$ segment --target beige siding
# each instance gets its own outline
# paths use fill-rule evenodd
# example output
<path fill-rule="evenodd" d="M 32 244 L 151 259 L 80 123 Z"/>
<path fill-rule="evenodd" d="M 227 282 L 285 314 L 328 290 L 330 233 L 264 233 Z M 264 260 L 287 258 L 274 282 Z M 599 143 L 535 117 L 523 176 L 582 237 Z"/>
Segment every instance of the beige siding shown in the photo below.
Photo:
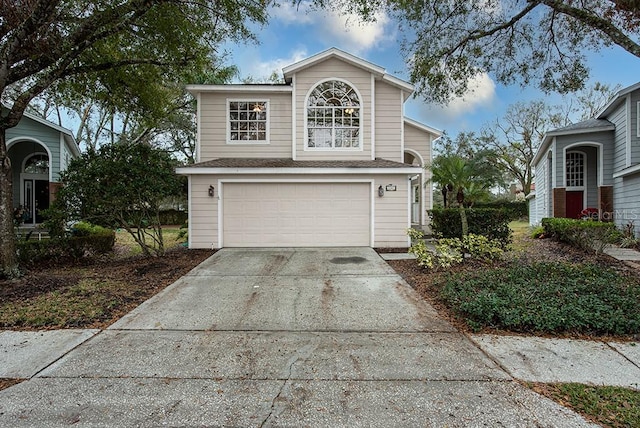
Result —
<path fill-rule="evenodd" d="M 299 72 L 295 76 L 294 94 L 296 106 L 296 140 L 297 160 L 364 160 L 371 159 L 371 73 L 337 59 L 332 58 Z M 321 151 L 317 150 L 304 150 L 305 144 L 305 117 L 306 97 L 310 90 L 320 82 L 334 78 L 345 80 L 355 87 L 361 97 L 361 108 L 360 113 L 363 126 L 363 150 L 348 151 L 332 150 Z"/>
<path fill-rule="evenodd" d="M 375 240 L 374 247 L 380 248 L 389 247 L 408 247 L 408 239 L 406 233 L 410 223 L 409 200 L 409 182 L 406 176 L 384 176 L 380 177 L 375 177 L 375 188 L 376 192 L 375 203 Z M 393 184 L 397 186 L 397 190 L 392 192 L 386 191 L 383 197 L 377 197 L 377 190 L 379 185 L 385 186 L 385 184 Z"/>
<path fill-rule="evenodd" d="M 375 157 L 378 158 L 401 162 L 403 161 L 402 144 L 403 109 L 402 104 L 401 90 L 383 82 L 376 82 L 375 95 Z"/>
<path fill-rule="evenodd" d="M 200 110 L 200 161 L 205 161 L 223 157 L 229 157 L 252 158 L 256 157 L 281 158 L 291 158 L 291 94 L 238 92 L 220 93 L 205 93 L 201 93 Z M 269 104 L 269 144 L 227 143 L 227 99 L 267 100 Z"/>
<path fill-rule="evenodd" d="M 218 220 L 217 216 L 219 191 L 215 177 L 192 175 L 190 179 L 189 210 L 189 248 L 219 248 L 218 237 Z M 215 194 L 213 198 L 208 195 L 209 185 L 213 185 L 215 189 Z"/>
<path fill-rule="evenodd" d="M 218 231 L 218 200 L 220 193 L 218 183 L 222 180 L 222 194 L 227 183 L 239 182 L 272 183 L 285 182 L 289 183 L 366 182 L 370 187 L 370 195 L 373 213 L 371 220 L 373 221 L 374 247 L 408 247 L 406 230 L 409 226 L 408 188 L 409 184 L 406 175 L 363 175 L 357 176 L 349 175 L 331 176 L 313 175 L 309 174 L 302 176 L 298 175 L 282 177 L 277 175 L 259 176 L 241 176 L 237 175 L 217 176 L 210 175 L 204 176 L 192 176 L 190 202 L 190 248 L 219 248 Z M 384 196 L 379 198 L 377 190 L 380 185 L 384 187 L 389 184 L 396 185 L 398 191 L 385 191 Z M 212 183 L 216 188 L 216 194 L 214 198 L 208 197 L 207 190 Z"/>

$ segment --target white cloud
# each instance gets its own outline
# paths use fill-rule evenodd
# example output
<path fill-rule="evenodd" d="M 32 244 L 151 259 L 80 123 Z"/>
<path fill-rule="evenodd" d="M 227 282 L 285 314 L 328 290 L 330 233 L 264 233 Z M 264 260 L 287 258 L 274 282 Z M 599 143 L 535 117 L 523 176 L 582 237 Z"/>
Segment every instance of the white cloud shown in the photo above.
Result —
<path fill-rule="evenodd" d="M 258 81 L 266 81 L 273 72 L 277 73 L 279 77 L 282 77 L 282 69 L 286 66 L 293 64 L 302 60 L 309 56 L 305 48 L 298 48 L 292 52 L 287 58 L 278 58 L 266 61 L 261 61 L 257 59 L 242 67 L 241 73 L 243 78 L 250 76 Z"/>
<path fill-rule="evenodd" d="M 328 39 L 327 42 L 334 44 L 349 52 L 360 55 L 372 48 L 378 46 L 384 42 L 395 39 L 395 32 L 390 26 L 391 21 L 385 13 L 380 12 L 375 15 L 375 20 L 371 22 L 363 22 L 357 15 L 342 13 L 333 12 L 322 15 L 319 24 L 320 32 L 319 37 Z"/>
<path fill-rule="evenodd" d="M 490 110 L 496 99 L 496 87 L 495 83 L 487 73 L 480 73 L 469 80 L 468 89 L 464 96 L 452 98 L 448 105 L 432 104 L 428 104 L 421 102 L 419 98 L 409 102 L 408 111 L 418 115 L 419 119 L 439 129 L 446 129 L 451 135 L 455 135 L 458 131 L 470 130 L 471 124 L 475 122 L 474 118 L 479 115 L 483 115 Z"/>
<path fill-rule="evenodd" d="M 312 24 L 314 19 L 312 16 L 310 10 L 310 3 L 303 1 L 295 5 L 289 2 L 284 3 L 274 7 L 271 7 L 269 13 L 272 18 L 280 21 L 286 25 L 293 24 Z"/>

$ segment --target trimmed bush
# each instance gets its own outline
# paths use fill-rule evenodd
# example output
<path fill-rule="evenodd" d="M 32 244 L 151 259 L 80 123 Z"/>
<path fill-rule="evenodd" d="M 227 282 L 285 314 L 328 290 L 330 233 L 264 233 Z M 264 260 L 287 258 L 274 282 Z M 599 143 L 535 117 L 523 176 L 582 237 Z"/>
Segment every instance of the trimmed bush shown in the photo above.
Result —
<path fill-rule="evenodd" d="M 500 209 L 484 208 L 471 208 L 464 210 L 466 211 L 469 228 L 469 234 L 472 234 L 484 236 L 490 240 L 498 240 L 504 248 L 511 243 L 512 232 L 508 225 L 510 220 L 506 211 Z M 462 228 L 459 209 L 455 208 L 437 209 L 429 210 L 428 213 L 431 219 L 431 227 L 435 236 L 439 238 L 462 238 Z"/>
<path fill-rule="evenodd" d="M 618 241 L 621 237 L 621 233 L 613 223 L 588 220 L 582 220 L 563 218 L 544 218 L 541 222 L 542 227 L 544 228 L 545 234 L 556 240 L 567 243 L 581 249 L 598 254 L 602 253 L 606 247 Z"/>
<path fill-rule="evenodd" d="M 572 333 L 612 335 L 636 334 L 640 332 L 640 284 L 637 280 L 621 275 L 613 269 L 594 264 L 574 265 L 566 263 L 539 263 L 532 265 L 515 265 L 508 267 L 457 275 L 436 286 L 441 286 L 440 295 L 450 308 L 465 319 L 472 328 L 479 329 L 486 327 L 497 328 L 517 332 L 560 333 Z"/>
<path fill-rule="evenodd" d="M 483 202 L 474 204 L 474 208 L 488 208 L 504 210 L 510 222 L 516 220 L 523 218 L 527 218 L 529 214 L 528 209 L 528 205 L 527 201 L 513 202 L 515 201 L 495 201 L 493 202 Z"/>
<path fill-rule="evenodd" d="M 17 252 L 19 263 L 23 266 L 27 266 L 32 265 L 38 262 L 63 260 L 67 259 L 78 260 L 88 256 L 107 253 L 112 250 L 115 242 L 115 232 L 100 226 L 92 225 L 88 223 L 80 222 L 72 228 L 70 236 L 60 237 L 38 241 L 22 241 L 17 243 Z"/>

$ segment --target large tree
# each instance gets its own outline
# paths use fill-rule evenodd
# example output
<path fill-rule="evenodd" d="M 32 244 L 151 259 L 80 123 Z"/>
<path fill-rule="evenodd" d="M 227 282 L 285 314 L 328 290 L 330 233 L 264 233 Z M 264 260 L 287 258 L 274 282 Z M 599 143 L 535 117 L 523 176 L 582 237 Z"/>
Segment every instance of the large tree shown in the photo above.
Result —
<path fill-rule="evenodd" d="M 22 1 L 0 0 L 0 99 L 5 100 L 8 93 L 12 92 L 12 103 L 8 111 L 0 113 L 0 276 L 14 276 L 18 273 L 16 260 L 12 218 L 11 166 L 6 147 L 6 130 L 18 124 L 30 102 L 53 85 L 62 82 L 75 93 L 90 93 L 97 87 L 109 89 L 103 92 L 119 98 L 122 103 L 146 103 L 150 106 L 163 102 L 145 93 L 145 83 L 154 74 L 160 78 L 176 75 L 180 69 L 194 63 L 206 62 L 222 36 L 244 38 L 250 35 L 245 23 L 249 20 L 264 22 L 266 6 L 263 2 L 252 0 L 126 0 L 116 2 L 109 0 L 26 0 Z"/>
<path fill-rule="evenodd" d="M 403 30 L 405 51 L 411 70 L 411 79 L 416 85 L 417 91 L 431 101 L 448 102 L 453 95 L 461 96 L 467 92 L 469 80 L 479 73 L 488 72 L 506 86 L 518 82 L 524 85 L 536 84 L 544 91 L 572 92 L 583 87 L 589 73 L 586 52 L 616 45 L 640 59 L 640 3 L 636 0 L 451 0 L 447 1 L 437 0 L 412 1 L 404 0 L 341 0 L 338 6 L 373 20 L 381 8 L 398 19 Z M 316 4 L 327 5 L 336 4 L 335 0 L 315 0 Z"/>

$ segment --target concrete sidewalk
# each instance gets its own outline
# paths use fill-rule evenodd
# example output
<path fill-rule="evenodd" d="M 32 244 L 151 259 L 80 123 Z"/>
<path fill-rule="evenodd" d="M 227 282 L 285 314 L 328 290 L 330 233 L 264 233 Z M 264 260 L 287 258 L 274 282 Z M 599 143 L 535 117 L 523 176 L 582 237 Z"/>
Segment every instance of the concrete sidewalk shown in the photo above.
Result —
<path fill-rule="evenodd" d="M 187 275 L 101 333 L 81 332 L 76 342 L 56 351 L 44 351 L 51 358 L 23 371 L 30 379 L 0 392 L 0 426 L 316 426 L 591 426 L 581 417 L 520 385 L 495 361 L 441 318 L 370 248 L 341 249 L 221 250 Z M 2 358 L 14 354 L 2 347 Z"/>

